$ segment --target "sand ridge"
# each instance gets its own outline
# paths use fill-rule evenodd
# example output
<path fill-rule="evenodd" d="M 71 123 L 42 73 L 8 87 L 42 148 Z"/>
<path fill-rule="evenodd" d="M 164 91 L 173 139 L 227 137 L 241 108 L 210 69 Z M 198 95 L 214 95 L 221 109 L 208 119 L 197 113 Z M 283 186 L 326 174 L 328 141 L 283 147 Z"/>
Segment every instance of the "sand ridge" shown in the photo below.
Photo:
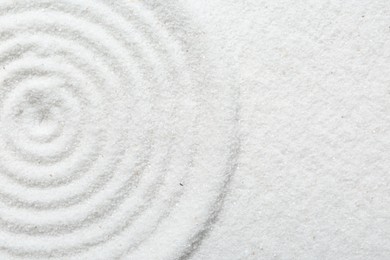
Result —
<path fill-rule="evenodd" d="M 235 103 L 236 91 L 214 80 L 208 56 L 208 46 L 185 14 L 185 8 L 177 4 L 160 4 L 154 1 L 86 1 L 64 0 L 59 1 L 33 0 L 3 1 L 0 5 L 0 125 L 0 173 L 3 179 L 0 186 L 0 257 L 8 259 L 16 258 L 37 259 L 110 259 L 115 258 L 148 259 L 161 259 L 186 258 L 195 250 L 217 215 L 227 186 L 235 168 L 239 143 L 236 136 L 237 114 Z"/>

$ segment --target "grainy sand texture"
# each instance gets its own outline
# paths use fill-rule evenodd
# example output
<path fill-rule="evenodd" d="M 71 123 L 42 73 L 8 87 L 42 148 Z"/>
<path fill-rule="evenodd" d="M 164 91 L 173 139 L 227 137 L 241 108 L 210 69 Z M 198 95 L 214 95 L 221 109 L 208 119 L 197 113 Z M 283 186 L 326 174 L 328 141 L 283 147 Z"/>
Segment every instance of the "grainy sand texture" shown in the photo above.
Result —
<path fill-rule="evenodd" d="M 0 259 L 132 259 L 139 260 L 229 259 L 390 259 L 390 3 L 386 0 L 364 1 L 331 1 L 179 0 L 0 0 Z"/>

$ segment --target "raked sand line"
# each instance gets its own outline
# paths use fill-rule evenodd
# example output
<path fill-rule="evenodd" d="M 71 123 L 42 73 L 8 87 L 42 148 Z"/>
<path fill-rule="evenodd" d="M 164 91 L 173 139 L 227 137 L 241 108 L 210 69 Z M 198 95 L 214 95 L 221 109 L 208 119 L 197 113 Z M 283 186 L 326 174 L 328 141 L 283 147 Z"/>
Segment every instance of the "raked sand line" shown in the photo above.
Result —
<path fill-rule="evenodd" d="M 109 259 L 122 257 L 132 259 L 170 259 L 185 258 L 195 249 L 214 220 L 218 212 L 237 158 L 235 90 L 216 81 L 211 69 L 208 44 L 185 14 L 186 10 L 173 3 L 146 1 L 81 1 L 71 0 L 51 1 L 11 0 L 0 2 L 0 175 L 0 258 L 5 259 L 20 258 Z"/>

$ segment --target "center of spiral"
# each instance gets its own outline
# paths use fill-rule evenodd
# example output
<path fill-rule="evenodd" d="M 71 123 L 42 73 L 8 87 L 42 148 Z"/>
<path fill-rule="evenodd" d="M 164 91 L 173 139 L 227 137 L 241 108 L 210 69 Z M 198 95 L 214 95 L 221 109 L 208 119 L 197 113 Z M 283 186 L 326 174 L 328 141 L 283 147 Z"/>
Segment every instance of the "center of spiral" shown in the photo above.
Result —
<path fill-rule="evenodd" d="M 46 142 L 58 136 L 59 132 L 65 124 L 66 120 L 69 116 L 67 111 L 66 98 L 60 88 L 55 85 L 49 84 L 37 84 L 40 82 L 34 82 L 34 84 L 26 84 L 16 89 L 10 96 L 6 103 L 7 111 L 8 125 L 14 128 L 9 130 L 17 133 L 19 137 L 26 136 L 28 139 L 40 142 Z"/>
<path fill-rule="evenodd" d="M 16 115 L 15 114 L 16 118 L 20 119 L 27 124 L 37 125 L 41 125 L 46 123 L 50 123 L 54 118 L 60 104 L 60 102 L 50 93 L 40 90 L 33 90 L 27 92 L 23 98 L 24 102 L 20 105 Z"/>

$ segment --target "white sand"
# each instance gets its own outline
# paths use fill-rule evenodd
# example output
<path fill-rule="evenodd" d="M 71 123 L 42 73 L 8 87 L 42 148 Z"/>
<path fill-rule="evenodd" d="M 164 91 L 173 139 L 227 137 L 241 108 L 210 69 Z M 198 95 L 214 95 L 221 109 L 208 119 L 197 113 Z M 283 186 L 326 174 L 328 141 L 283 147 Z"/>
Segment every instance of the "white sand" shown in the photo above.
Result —
<path fill-rule="evenodd" d="M 3 0 L 0 6 L 0 259 L 360 259 L 387 259 L 390 255 L 390 72 L 390 4 L 387 0 L 367 1 L 316 1 L 198 0 L 159 1 L 111 0 Z"/>

